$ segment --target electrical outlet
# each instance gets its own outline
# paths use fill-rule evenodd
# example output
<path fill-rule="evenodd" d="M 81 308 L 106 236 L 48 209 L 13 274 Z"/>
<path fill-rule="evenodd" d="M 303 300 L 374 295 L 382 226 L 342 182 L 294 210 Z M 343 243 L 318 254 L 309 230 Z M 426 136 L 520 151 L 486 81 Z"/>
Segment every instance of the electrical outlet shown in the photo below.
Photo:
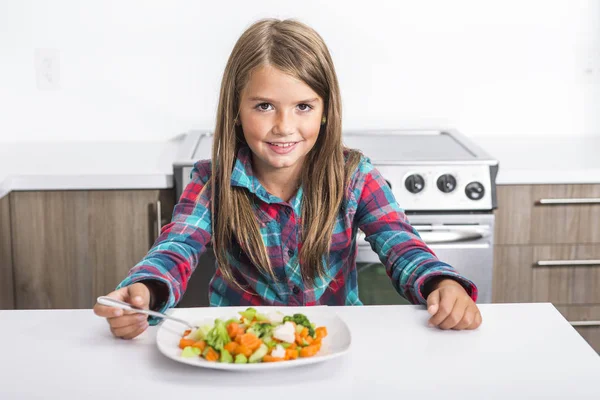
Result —
<path fill-rule="evenodd" d="M 35 50 L 35 66 L 37 86 L 38 90 L 56 90 L 60 89 L 60 54 L 58 49 L 39 49 L 39 48 Z"/>

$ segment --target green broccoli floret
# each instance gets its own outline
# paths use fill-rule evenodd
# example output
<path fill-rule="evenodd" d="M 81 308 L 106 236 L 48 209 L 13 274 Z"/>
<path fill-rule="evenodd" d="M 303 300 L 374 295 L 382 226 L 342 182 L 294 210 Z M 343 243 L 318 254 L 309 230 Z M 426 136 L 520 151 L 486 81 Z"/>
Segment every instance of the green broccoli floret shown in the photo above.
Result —
<path fill-rule="evenodd" d="M 272 336 L 272 334 L 274 327 L 273 325 L 267 322 L 268 323 L 255 323 L 252 327 L 248 329 L 248 332 L 254 333 L 257 337 L 262 338 L 266 336 Z"/>
<path fill-rule="evenodd" d="M 300 325 L 304 326 L 304 327 L 308 328 L 310 336 L 314 337 L 315 333 L 314 327 L 313 326 L 307 317 L 303 314 L 294 314 L 292 317 L 288 316 L 284 317 L 284 322 L 290 321 L 294 322 L 297 326 Z"/>
<path fill-rule="evenodd" d="M 226 327 L 225 323 L 220 319 L 216 319 L 214 326 L 209 332 L 206 338 L 206 341 L 208 345 L 219 351 L 223 351 L 223 346 L 230 342 L 230 338 L 228 333 Z"/>

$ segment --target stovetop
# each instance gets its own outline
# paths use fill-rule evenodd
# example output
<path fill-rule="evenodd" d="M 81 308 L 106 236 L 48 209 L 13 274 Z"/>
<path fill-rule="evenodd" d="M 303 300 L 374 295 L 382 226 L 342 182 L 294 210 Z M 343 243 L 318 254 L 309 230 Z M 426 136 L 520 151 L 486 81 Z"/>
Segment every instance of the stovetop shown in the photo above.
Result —
<path fill-rule="evenodd" d="M 381 164 L 415 164 L 439 162 L 437 163 L 481 163 L 498 164 L 488 154 L 464 136 L 453 130 L 384 130 L 382 131 L 349 131 L 343 133 L 343 142 L 347 147 L 359 149 L 369 156 L 374 163 Z"/>

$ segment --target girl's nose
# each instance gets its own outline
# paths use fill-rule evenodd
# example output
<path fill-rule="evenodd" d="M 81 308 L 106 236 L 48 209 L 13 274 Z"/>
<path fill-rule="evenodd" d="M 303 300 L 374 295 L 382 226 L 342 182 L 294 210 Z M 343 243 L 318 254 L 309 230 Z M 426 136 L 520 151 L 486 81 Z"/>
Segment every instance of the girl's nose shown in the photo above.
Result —
<path fill-rule="evenodd" d="M 293 134 L 294 130 L 294 124 L 293 117 L 292 113 L 284 111 L 280 111 L 282 112 L 278 112 L 273 130 L 275 134 L 282 135 L 288 135 Z"/>

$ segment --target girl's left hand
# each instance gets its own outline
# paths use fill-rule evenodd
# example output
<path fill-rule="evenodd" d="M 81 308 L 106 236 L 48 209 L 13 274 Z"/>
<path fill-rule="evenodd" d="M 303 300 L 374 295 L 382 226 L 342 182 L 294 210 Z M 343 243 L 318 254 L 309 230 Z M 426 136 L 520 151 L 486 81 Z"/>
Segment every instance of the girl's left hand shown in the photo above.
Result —
<path fill-rule="evenodd" d="M 480 326 L 482 319 L 481 314 L 476 304 L 470 297 L 464 288 L 457 282 L 451 279 L 443 279 L 436 285 L 436 289 L 431 292 L 427 298 L 427 305 L 429 314 L 433 316 L 429 319 L 429 325 L 433 327 L 436 326 L 442 329 L 452 329 L 459 330 L 470 329 L 475 329 Z"/>

